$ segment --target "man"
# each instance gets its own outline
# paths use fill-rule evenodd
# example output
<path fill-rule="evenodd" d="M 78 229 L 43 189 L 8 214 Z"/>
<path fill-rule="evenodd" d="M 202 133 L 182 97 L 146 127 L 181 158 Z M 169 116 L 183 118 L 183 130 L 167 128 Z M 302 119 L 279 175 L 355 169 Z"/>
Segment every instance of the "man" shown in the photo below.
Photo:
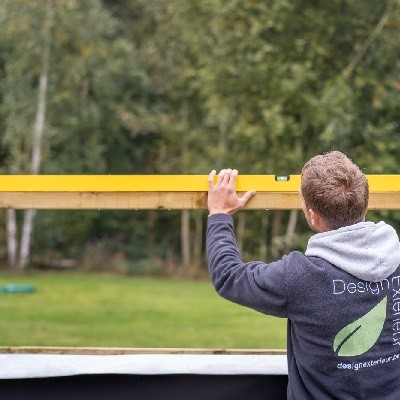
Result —
<path fill-rule="evenodd" d="M 304 213 L 310 227 L 318 233 L 310 238 L 305 254 L 295 251 L 275 262 L 268 264 L 258 261 L 244 263 L 237 248 L 231 215 L 243 207 L 255 195 L 254 191 L 247 192 L 242 198 L 238 198 L 235 189 L 237 170 L 222 170 L 214 184 L 215 170 L 209 176 L 207 250 L 210 273 L 214 285 L 220 296 L 268 315 L 288 318 L 288 399 L 400 399 L 400 244 L 395 230 L 383 222 L 365 222 L 369 192 L 367 178 L 342 152 L 334 151 L 311 158 L 302 169 L 300 194 Z"/>

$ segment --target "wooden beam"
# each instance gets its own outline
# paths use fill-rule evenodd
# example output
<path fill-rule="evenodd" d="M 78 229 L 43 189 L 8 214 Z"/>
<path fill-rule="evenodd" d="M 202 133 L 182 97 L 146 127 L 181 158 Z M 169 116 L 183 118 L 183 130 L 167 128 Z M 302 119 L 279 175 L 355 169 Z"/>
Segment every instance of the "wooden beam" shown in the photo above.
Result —
<path fill-rule="evenodd" d="M 205 209 L 207 206 L 207 192 L 0 192 L 0 208 L 29 209 L 96 209 L 100 210 L 113 209 L 138 210 L 169 210 L 192 209 Z M 292 209 L 301 207 L 300 200 L 297 193 L 270 193 L 260 192 L 251 200 L 246 209 Z"/>
<path fill-rule="evenodd" d="M 130 210 L 151 209 L 159 210 L 178 209 L 205 209 L 207 205 L 207 176 L 202 175 L 18 175 L 0 175 L 0 208 L 31 209 L 122 209 Z M 257 191 L 256 195 L 247 205 L 246 209 L 278 209 L 285 210 L 302 208 L 298 192 L 300 185 L 300 175 L 278 178 L 273 175 L 239 175 L 237 183 L 237 191 L 241 194 L 248 190 L 253 189 Z M 369 209 L 400 209 L 400 175 L 369 175 L 370 195 Z"/>
<path fill-rule="evenodd" d="M 0 354 L 55 354 L 78 355 L 116 355 L 139 354 L 195 354 L 222 355 L 286 355 L 286 350 L 282 349 L 213 349 L 191 348 L 125 348 L 71 347 L 47 347 L 25 346 L 2 346 L 0 349 Z"/>

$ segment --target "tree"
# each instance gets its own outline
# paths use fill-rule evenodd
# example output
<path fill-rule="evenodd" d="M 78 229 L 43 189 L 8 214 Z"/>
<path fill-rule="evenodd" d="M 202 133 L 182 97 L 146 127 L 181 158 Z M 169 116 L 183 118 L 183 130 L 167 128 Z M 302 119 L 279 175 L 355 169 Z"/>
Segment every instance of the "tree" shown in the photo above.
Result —
<path fill-rule="evenodd" d="M 45 123 L 47 90 L 50 58 L 50 50 L 52 19 L 52 11 L 53 5 L 51 0 L 48 0 L 45 5 L 44 10 L 41 8 L 34 10 L 40 13 L 44 11 L 44 22 L 38 38 L 37 41 L 41 58 L 39 66 L 40 71 L 36 109 L 35 123 L 32 131 L 30 173 L 35 174 L 39 173 L 41 160 L 42 144 Z M 29 260 L 29 253 L 31 232 L 34 215 L 33 210 L 27 210 L 25 213 L 21 239 L 20 254 L 18 263 L 21 268 L 25 268 Z M 17 227 L 15 210 L 7 210 L 7 217 L 8 253 L 10 266 L 14 266 L 17 262 L 16 254 L 18 249 L 17 240 Z M 8 128 L 4 137 L 5 143 L 10 145 L 11 153 L 15 153 L 14 145 L 16 144 L 14 134 L 17 138 L 21 138 L 21 132 L 15 132 L 14 129 L 18 123 L 16 119 L 21 117 L 21 115 L 12 115 L 20 105 L 17 100 L 15 103 L 10 102 L 11 106 L 9 110 L 8 121 Z M 19 36 L 27 29 L 26 26 L 19 25 L 11 27 L 8 20 L 5 26 L 5 36 L 7 37 L 12 35 Z M 8 17 L 7 9 L 12 16 L 16 11 L 16 5 L 7 2 L 3 5 L 2 16 Z M 6 73 L 6 84 L 15 82 L 18 78 L 7 72 L 12 68 L 8 63 L 5 68 L 10 67 Z M 7 92 L 5 92 L 5 99 L 12 99 L 13 95 Z M 28 162 L 29 158 L 26 151 L 23 156 Z M 18 168 L 17 163 L 14 163 L 14 173 Z M 23 63 L 17 66 L 24 70 Z M 32 90 L 31 86 L 28 90 Z M 26 135 L 27 131 L 22 135 Z"/>
<path fill-rule="evenodd" d="M 39 173 L 41 164 L 42 154 L 42 146 L 46 117 L 46 111 L 47 89 L 49 76 L 50 60 L 50 54 L 51 34 L 53 19 L 53 4 L 52 0 L 46 0 L 46 13 L 44 21 L 44 39 L 42 54 L 41 69 L 39 79 L 37 107 L 33 132 L 32 153 L 31 160 L 30 173 L 35 175 Z M 19 261 L 19 267 L 23 269 L 29 264 L 31 241 L 32 225 L 35 214 L 34 210 L 25 210 L 24 219 L 22 231 Z M 15 217 L 11 217 L 11 225 L 14 225 Z M 10 232 L 12 241 L 13 232 Z M 13 250 L 16 248 L 13 244 Z M 13 257 L 10 261 L 14 261 Z"/>
<path fill-rule="evenodd" d="M 83 2 L 67 0 L 54 3 L 37 1 L 27 3 L 22 1 L 5 1 L 0 7 L 1 29 L 4 39 L 0 56 L 3 61 L 0 111 L 5 120 L 2 145 L 6 152 L 7 162 L 3 166 L 3 171 L 9 173 L 38 173 L 42 161 L 42 171 L 46 173 L 96 173 L 115 172 L 124 163 L 125 172 L 132 171 L 131 153 L 121 156 L 112 152 L 116 147 L 113 143 L 123 144 L 123 140 L 130 135 L 127 126 L 126 115 L 132 104 L 132 91 L 145 97 L 146 89 L 142 93 L 139 86 L 145 86 L 146 77 L 135 62 L 132 46 L 117 34 L 117 23 L 97 0 Z M 20 262 L 24 267 L 29 260 L 30 237 L 34 212 L 26 211 L 20 249 Z M 10 264 L 15 260 L 17 223 L 21 219 L 11 210 L 9 214 L 9 236 L 10 252 Z M 49 64 L 56 65 L 55 69 L 49 69 Z M 32 35 L 31 31 L 37 31 L 39 35 Z M 35 239 L 34 244 L 42 241 Z M 38 97 L 38 104 L 33 100 Z"/>
<path fill-rule="evenodd" d="M 194 2 L 182 0 L 87 0 L 61 0 L 53 3 L 54 21 L 52 30 L 50 74 L 41 168 L 44 173 L 155 173 L 207 174 L 211 168 L 236 167 L 241 173 L 285 175 L 298 172 L 310 156 L 335 148 L 345 152 L 370 173 L 398 172 L 399 127 L 398 108 L 400 91 L 398 81 L 399 9 L 395 0 L 355 2 L 340 0 L 314 2 L 279 0 L 264 2 L 233 0 L 201 0 Z M 190 264 L 201 255 L 205 212 L 111 212 L 43 213 L 35 221 L 33 247 L 36 252 L 48 247 L 57 253 L 78 257 L 90 246 L 120 253 L 131 260 L 155 256 Z M 33 142 L 32 133 L 37 110 L 36 101 L 43 56 L 45 3 L 40 1 L 5 0 L 0 7 L 0 80 L 0 128 L 3 132 L 0 145 L 0 167 L 4 173 L 30 173 Z M 309 233 L 305 223 L 295 213 L 260 211 L 244 213 L 237 222 L 246 257 L 260 254 L 266 260 L 294 247 L 304 247 Z M 9 237 L 15 235 L 22 216 L 17 213 L 14 224 L 9 225 Z"/>

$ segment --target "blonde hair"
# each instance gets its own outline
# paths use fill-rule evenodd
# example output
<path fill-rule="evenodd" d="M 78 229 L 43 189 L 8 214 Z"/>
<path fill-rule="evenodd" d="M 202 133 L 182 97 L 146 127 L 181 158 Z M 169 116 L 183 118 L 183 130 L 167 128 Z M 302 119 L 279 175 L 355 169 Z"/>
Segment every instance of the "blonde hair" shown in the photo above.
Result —
<path fill-rule="evenodd" d="M 368 181 L 363 173 L 358 166 L 353 163 L 346 155 L 338 151 L 333 151 L 322 155 L 318 155 L 310 159 L 303 167 L 301 177 L 301 192 L 307 209 L 312 209 L 323 217 L 331 229 L 336 229 L 363 221 L 368 207 L 369 191 Z"/>

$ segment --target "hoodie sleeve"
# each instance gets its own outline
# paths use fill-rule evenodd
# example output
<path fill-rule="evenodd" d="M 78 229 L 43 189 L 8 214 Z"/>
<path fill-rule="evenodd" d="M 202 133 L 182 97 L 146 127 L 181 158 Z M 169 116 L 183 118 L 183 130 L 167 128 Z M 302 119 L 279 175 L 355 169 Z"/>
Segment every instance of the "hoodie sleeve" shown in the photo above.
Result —
<path fill-rule="evenodd" d="M 285 258 L 279 261 L 268 264 L 258 261 L 243 263 L 236 242 L 232 217 L 226 214 L 215 214 L 208 217 L 207 237 L 206 241 L 209 270 L 214 287 L 221 296 L 231 301 L 263 313 L 280 317 L 287 317 L 286 281 L 285 276 L 286 265 Z"/>

